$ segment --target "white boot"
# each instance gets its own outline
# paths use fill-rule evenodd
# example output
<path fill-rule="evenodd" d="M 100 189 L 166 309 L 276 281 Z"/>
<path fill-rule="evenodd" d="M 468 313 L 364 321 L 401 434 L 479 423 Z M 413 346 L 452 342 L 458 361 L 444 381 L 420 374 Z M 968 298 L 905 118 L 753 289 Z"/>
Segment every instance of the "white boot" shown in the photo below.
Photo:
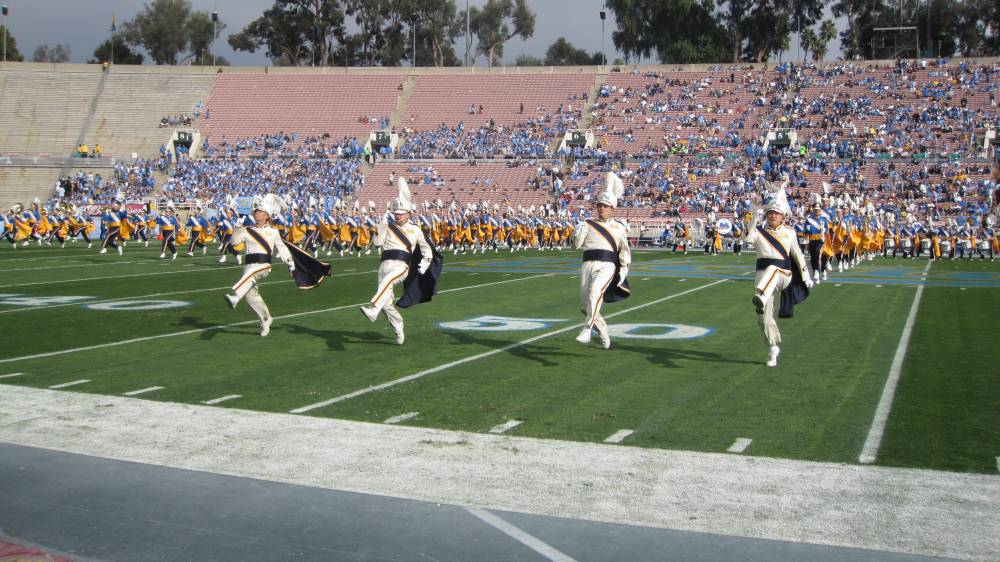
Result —
<path fill-rule="evenodd" d="M 579 342 L 585 344 L 590 342 L 592 337 L 592 329 L 589 327 L 584 327 L 581 331 L 579 335 L 575 339 Z"/>
<path fill-rule="evenodd" d="M 768 360 L 765 364 L 769 367 L 773 367 L 777 366 L 777 359 L 781 349 L 777 346 L 771 346 L 769 349 L 769 355 Z"/>
<path fill-rule="evenodd" d="M 270 327 L 273 321 L 273 317 L 269 317 L 261 322 L 261 330 L 260 334 L 263 338 L 269 334 Z"/>
<path fill-rule="evenodd" d="M 221 255 L 218 261 L 220 263 L 225 263 L 226 259 L 226 255 Z"/>
<path fill-rule="evenodd" d="M 369 321 L 373 322 L 377 321 L 378 313 L 374 308 L 369 305 L 365 305 L 360 308 L 365 317 L 369 319 Z"/>

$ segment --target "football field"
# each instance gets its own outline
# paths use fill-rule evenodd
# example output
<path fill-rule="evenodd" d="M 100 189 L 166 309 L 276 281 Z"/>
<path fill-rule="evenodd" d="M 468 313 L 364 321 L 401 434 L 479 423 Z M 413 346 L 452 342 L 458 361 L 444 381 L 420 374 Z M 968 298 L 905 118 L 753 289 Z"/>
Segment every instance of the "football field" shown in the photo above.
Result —
<path fill-rule="evenodd" d="M 128 247 L 124 256 L 102 255 L 75 244 L 63 249 L 34 246 L 0 249 L 0 320 L 4 327 L 0 361 L 0 385 L 18 385 L 173 402 L 455 430 L 655 448 L 847 463 L 873 462 L 878 465 L 996 474 L 1000 460 L 1000 322 L 1000 263 L 880 259 L 828 277 L 790 319 L 778 321 L 784 341 L 777 369 L 764 366 L 767 352 L 750 303 L 754 256 L 681 254 L 636 250 L 631 274 L 632 298 L 603 308 L 613 333 L 611 350 L 573 341 L 584 319 L 579 310 L 579 252 L 559 251 L 448 255 L 434 302 L 401 311 L 406 321 L 406 345 L 398 347 L 384 317 L 372 325 L 357 310 L 374 291 L 378 256 L 331 258 L 335 275 L 313 291 L 299 291 L 279 263 L 260 289 L 275 319 L 269 336 L 261 339 L 256 317 L 244 303 L 230 311 L 222 297 L 243 271 L 238 265 L 217 263 L 217 254 L 160 261 L 154 248 Z"/>

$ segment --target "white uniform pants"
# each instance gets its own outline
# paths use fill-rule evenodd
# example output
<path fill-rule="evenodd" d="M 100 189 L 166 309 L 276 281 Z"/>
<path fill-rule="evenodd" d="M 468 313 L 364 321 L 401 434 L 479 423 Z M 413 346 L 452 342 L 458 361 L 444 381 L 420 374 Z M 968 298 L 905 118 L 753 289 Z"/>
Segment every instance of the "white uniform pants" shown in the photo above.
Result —
<path fill-rule="evenodd" d="M 606 333 L 607 325 L 600 313 L 604 300 L 604 293 L 614 278 L 615 264 L 602 261 L 584 261 L 581 268 L 581 283 L 580 288 L 581 310 L 587 318 L 586 325 L 591 328 L 597 328 L 599 333 Z"/>
<path fill-rule="evenodd" d="M 755 281 L 755 288 L 760 291 L 761 297 L 764 301 L 765 305 L 763 314 L 758 314 L 757 319 L 763 333 L 764 338 L 769 346 L 776 346 L 780 344 L 781 340 L 779 329 L 773 315 L 774 303 L 776 294 L 786 288 L 792 282 L 792 272 L 772 265 L 765 269 L 756 272 Z"/>
<path fill-rule="evenodd" d="M 271 270 L 271 264 L 266 264 L 257 263 L 244 265 L 244 271 L 243 275 L 238 282 L 234 285 L 232 289 L 236 296 L 237 300 L 245 298 L 246 302 L 254 311 L 262 322 L 270 317 L 269 311 L 265 303 L 258 292 L 258 285 L 260 281 L 268 276 Z"/>
<path fill-rule="evenodd" d="M 403 333 L 403 319 L 392 303 L 395 301 L 393 286 L 405 280 L 409 272 L 409 264 L 401 260 L 387 260 L 380 262 L 378 274 L 378 283 L 376 293 L 370 301 L 371 307 L 375 309 L 376 314 L 380 311 L 384 312 L 390 324 L 396 333 Z"/>

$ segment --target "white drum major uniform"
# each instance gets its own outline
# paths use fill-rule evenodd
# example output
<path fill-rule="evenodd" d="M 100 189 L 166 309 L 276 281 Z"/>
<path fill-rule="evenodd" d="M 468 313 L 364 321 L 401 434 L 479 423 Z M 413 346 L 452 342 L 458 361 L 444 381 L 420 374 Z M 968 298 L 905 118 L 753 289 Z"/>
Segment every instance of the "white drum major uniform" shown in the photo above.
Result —
<path fill-rule="evenodd" d="M 606 189 L 596 202 L 597 219 L 583 222 L 574 229 L 573 238 L 574 249 L 584 249 L 580 289 L 581 311 L 586 315 L 586 322 L 576 340 L 581 343 L 589 343 L 596 328 L 603 348 L 608 350 L 611 344 L 607 324 L 600 313 L 604 300 L 621 300 L 629 295 L 627 276 L 631 261 L 631 255 L 627 238 L 628 230 L 626 225 L 612 218 L 615 206 L 625 190 L 622 182 L 614 173 L 609 173 L 606 180 Z"/>
<path fill-rule="evenodd" d="M 230 242 L 235 246 L 243 243 L 245 248 L 244 271 L 239 281 L 232 287 L 233 294 L 225 294 L 225 301 L 234 309 L 240 300 L 244 299 L 261 321 L 261 336 L 267 336 L 273 319 L 266 304 L 258 292 L 258 283 L 269 275 L 271 268 L 272 254 L 276 250 L 279 257 L 288 267 L 290 272 L 294 272 L 295 268 L 293 259 L 288 249 L 282 241 L 278 231 L 270 225 L 271 217 L 282 212 L 281 201 L 275 195 L 269 194 L 262 199 L 255 197 L 252 212 L 255 225 L 237 229 Z"/>

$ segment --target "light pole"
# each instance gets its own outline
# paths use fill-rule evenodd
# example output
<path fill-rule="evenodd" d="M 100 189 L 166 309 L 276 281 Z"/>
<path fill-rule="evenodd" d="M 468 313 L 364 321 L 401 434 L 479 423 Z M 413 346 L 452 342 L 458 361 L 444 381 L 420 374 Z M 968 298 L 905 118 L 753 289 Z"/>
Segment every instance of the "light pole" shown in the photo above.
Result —
<path fill-rule="evenodd" d="M 602 9 L 599 14 L 600 16 L 602 30 L 601 33 L 602 40 L 601 55 L 602 66 L 606 66 L 605 41 L 605 26 L 606 12 Z"/>
<path fill-rule="evenodd" d="M 469 0 L 466 0 L 466 23 L 465 46 L 465 66 L 468 67 L 470 63 L 469 58 L 471 42 L 470 31 L 470 21 L 469 4 Z"/>
<path fill-rule="evenodd" d="M 213 11 L 211 14 L 211 17 L 213 25 L 213 37 L 212 41 L 213 59 L 213 66 L 217 66 L 217 57 L 214 50 L 214 42 L 217 36 L 217 31 L 218 13 Z"/>
<path fill-rule="evenodd" d="M 9 12 L 8 6 L 4 5 L 0 9 L 0 14 L 3 18 L 3 24 L 0 28 L 2 28 L 2 32 L 3 36 L 2 41 L 2 61 L 6 63 L 6 43 L 7 33 L 6 17 L 8 16 Z"/>

